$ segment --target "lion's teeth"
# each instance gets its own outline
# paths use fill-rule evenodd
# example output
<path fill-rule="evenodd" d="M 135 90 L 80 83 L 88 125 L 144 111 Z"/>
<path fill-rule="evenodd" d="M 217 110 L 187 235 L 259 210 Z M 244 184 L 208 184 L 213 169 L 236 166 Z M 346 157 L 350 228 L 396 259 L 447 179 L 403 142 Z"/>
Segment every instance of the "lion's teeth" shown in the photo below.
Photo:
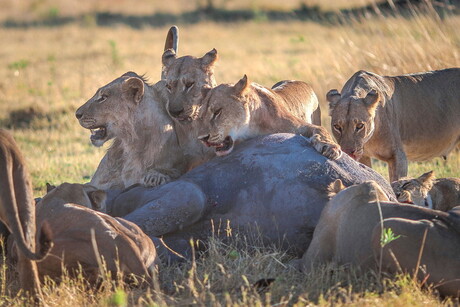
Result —
<path fill-rule="evenodd" d="M 92 135 L 94 135 L 101 134 L 105 132 L 105 128 L 104 127 L 100 127 L 98 128 L 90 129 Z"/>

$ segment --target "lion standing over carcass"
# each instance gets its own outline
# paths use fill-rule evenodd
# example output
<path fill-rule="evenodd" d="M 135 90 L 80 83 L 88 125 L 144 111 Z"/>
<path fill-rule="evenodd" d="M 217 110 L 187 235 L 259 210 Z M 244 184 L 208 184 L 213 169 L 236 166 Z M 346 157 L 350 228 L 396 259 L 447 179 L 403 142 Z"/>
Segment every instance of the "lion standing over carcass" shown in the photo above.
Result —
<path fill-rule="evenodd" d="M 346 83 L 340 93 L 336 90 L 328 91 L 327 98 L 330 107 L 331 125 L 333 134 L 345 153 L 367 165 L 371 165 L 370 157 L 375 157 L 388 163 L 390 181 L 394 181 L 407 175 L 408 161 L 423 161 L 438 156 L 446 156 L 460 141 L 460 68 L 455 68 L 397 76 L 381 76 L 374 73 L 363 71 L 356 72 Z"/>

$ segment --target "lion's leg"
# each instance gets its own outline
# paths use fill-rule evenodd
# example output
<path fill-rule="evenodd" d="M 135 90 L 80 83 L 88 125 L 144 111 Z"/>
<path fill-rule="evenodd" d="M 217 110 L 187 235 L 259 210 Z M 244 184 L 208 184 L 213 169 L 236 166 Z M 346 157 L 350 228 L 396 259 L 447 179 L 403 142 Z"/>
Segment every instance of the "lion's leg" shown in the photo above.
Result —
<path fill-rule="evenodd" d="M 180 176 L 180 172 L 179 171 L 174 169 L 167 170 L 163 169 L 153 168 L 147 171 L 144 175 L 142 180 L 142 184 L 147 187 L 153 187 L 167 183 L 179 177 Z"/>
<path fill-rule="evenodd" d="M 388 161 L 387 161 L 389 168 L 389 174 L 390 182 L 391 182 L 395 181 L 400 179 L 398 178 L 406 177 L 407 175 L 408 167 L 408 163 L 406 155 L 403 150 L 399 150 L 394 154 L 393 158 Z"/>
<path fill-rule="evenodd" d="M 335 255 L 334 251 L 335 251 L 336 228 L 328 225 L 324 225 L 324 227 L 319 227 L 318 232 L 316 229 L 313 238 L 307 250 L 304 254 L 301 260 L 297 263 L 295 263 L 299 269 L 303 272 L 307 274 L 320 265 L 326 263 L 333 261 Z"/>
<path fill-rule="evenodd" d="M 36 299 L 42 298 L 42 296 L 38 274 L 37 266 L 36 262 L 29 259 L 20 251 L 18 251 L 18 257 L 17 268 L 19 275 L 19 279 L 21 287 L 23 290 Z"/>
<path fill-rule="evenodd" d="M 309 138 L 313 147 L 319 152 L 326 157 L 331 159 L 335 159 L 339 158 L 341 154 L 341 150 L 339 145 L 335 142 L 325 128 L 320 126 L 316 126 L 311 124 L 307 124 L 296 129 L 296 133 L 298 133 L 305 137 Z"/>

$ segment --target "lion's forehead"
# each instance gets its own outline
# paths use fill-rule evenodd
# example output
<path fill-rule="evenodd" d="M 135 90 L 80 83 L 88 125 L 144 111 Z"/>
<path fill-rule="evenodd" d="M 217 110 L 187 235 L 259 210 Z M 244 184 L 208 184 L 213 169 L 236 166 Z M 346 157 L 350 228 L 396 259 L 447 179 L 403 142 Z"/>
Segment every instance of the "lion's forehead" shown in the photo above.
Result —
<path fill-rule="evenodd" d="M 167 69 L 165 79 L 179 79 L 187 74 L 194 73 L 199 75 L 200 71 L 203 75 L 205 73 L 201 69 L 201 61 L 193 56 L 185 56 L 175 60 Z"/>
<path fill-rule="evenodd" d="M 372 116 L 362 102 L 358 100 L 344 100 L 343 103 L 338 104 L 331 113 L 332 121 L 334 122 L 338 122 L 344 125 L 350 123 L 355 124 L 361 122 L 366 122 L 372 120 Z"/>

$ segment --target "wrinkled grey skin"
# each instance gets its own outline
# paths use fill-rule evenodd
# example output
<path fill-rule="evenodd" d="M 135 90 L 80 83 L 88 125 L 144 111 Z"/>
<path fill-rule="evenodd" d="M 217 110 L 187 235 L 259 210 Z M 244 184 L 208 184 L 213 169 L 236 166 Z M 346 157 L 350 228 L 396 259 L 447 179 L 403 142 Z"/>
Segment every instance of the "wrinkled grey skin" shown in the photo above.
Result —
<path fill-rule="evenodd" d="M 323 208 L 328 200 L 326 189 L 331 182 L 340 178 L 346 186 L 370 180 L 374 180 L 379 183 L 390 199 L 395 200 L 391 187 L 378 173 L 343 154 L 338 160 L 329 160 L 313 149 L 306 138 L 289 134 L 274 134 L 253 139 L 241 144 L 229 156 L 217 157 L 185 174 L 176 181 L 154 188 L 135 187 L 108 201 L 107 207 L 128 205 L 139 208 L 123 217 L 139 225 L 155 242 L 160 235 L 167 245 L 180 254 L 187 255 L 190 237 L 204 241 L 214 232 L 222 237 L 226 236 L 227 220 L 234 236 L 238 230 L 240 235 L 251 237 L 257 229 L 262 236 L 264 244 L 275 245 L 294 255 L 300 256 L 308 247 L 312 238 L 312 234 Z"/>

